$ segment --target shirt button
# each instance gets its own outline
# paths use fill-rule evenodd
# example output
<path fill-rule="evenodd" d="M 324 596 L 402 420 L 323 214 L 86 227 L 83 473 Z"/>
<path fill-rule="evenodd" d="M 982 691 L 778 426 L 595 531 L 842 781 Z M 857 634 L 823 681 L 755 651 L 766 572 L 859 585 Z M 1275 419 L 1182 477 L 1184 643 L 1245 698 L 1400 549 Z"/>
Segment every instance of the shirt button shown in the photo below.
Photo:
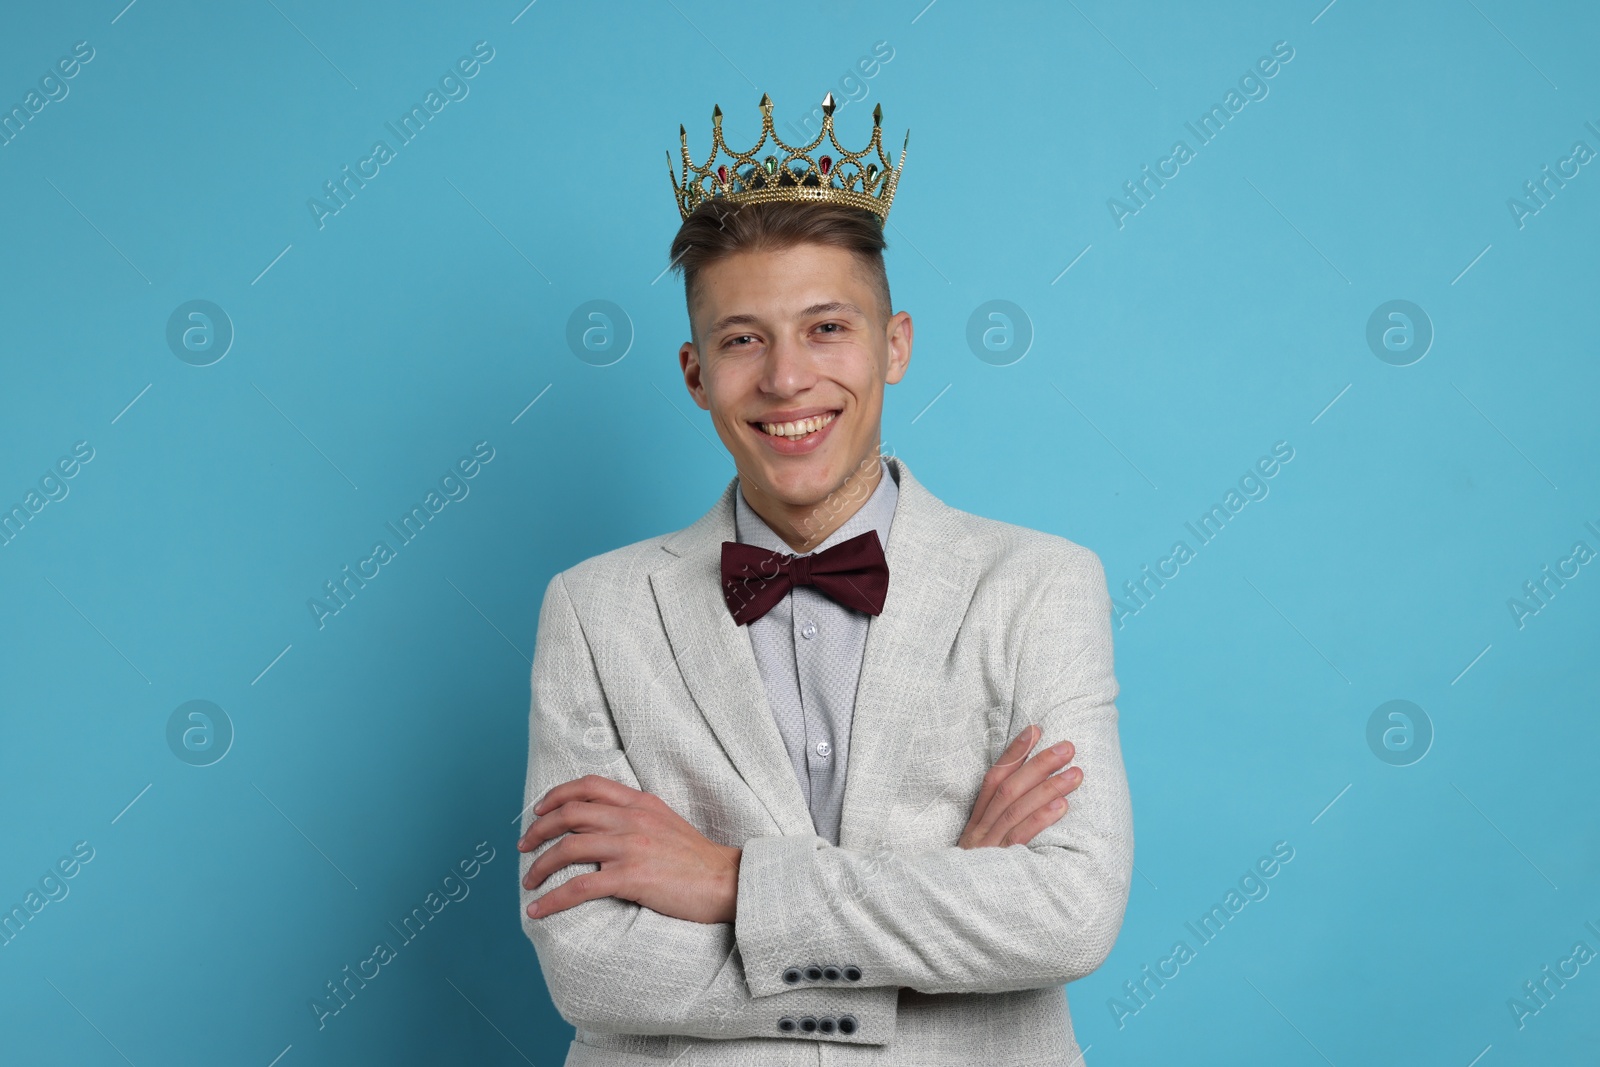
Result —
<path fill-rule="evenodd" d="M 832 750 L 831 744 L 828 741 L 824 740 L 818 742 L 816 746 L 816 751 L 819 756 L 824 757 L 829 756 Z"/>
<path fill-rule="evenodd" d="M 811 622 L 807 622 L 801 628 L 801 635 L 807 639 L 813 639 L 817 631 L 817 626 Z"/>

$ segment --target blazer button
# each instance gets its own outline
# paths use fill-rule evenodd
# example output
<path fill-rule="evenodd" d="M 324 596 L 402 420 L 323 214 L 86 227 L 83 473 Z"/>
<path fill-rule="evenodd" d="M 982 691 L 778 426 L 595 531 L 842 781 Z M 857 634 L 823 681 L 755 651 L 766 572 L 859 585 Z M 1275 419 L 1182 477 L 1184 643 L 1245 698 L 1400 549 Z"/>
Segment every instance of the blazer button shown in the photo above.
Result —
<path fill-rule="evenodd" d="M 853 965 L 848 965 L 843 970 L 844 977 L 849 981 L 859 981 L 862 975 L 860 968 Z"/>
<path fill-rule="evenodd" d="M 814 964 L 806 967 L 804 972 L 805 976 L 808 980 L 815 981 L 820 980 L 823 976 L 822 968 Z"/>
<path fill-rule="evenodd" d="M 818 1028 L 818 1022 L 816 1018 L 811 1016 L 802 1016 L 799 1021 L 800 1030 L 807 1033 L 815 1032 Z"/>
<path fill-rule="evenodd" d="M 839 1017 L 837 1021 L 838 1030 L 841 1034 L 850 1035 L 856 1032 L 857 1028 L 857 1020 L 853 1015 L 847 1014 Z"/>
<path fill-rule="evenodd" d="M 831 1034 L 835 1031 L 836 1020 L 829 1015 L 818 1020 L 818 1028 L 821 1033 L 827 1034 Z"/>
<path fill-rule="evenodd" d="M 795 1019 L 789 1016 L 783 1016 L 778 1021 L 777 1026 L 780 1031 L 789 1032 L 796 1030 L 797 1026 Z"/>
<path fill-rule="evenodd" d="M 801 970 L 797 967 L 789 967 L 783 971 L 782 978 L 786 984 L 796 984 L 801 981 L 802 974 Z"/>
<path fill-rule="evenodd" d="M 842 974 L 841 970 L 838 966 L 828 965 L 823 968 L 823 976 L 826 980 L 833 981 L 839 980 Z"/>

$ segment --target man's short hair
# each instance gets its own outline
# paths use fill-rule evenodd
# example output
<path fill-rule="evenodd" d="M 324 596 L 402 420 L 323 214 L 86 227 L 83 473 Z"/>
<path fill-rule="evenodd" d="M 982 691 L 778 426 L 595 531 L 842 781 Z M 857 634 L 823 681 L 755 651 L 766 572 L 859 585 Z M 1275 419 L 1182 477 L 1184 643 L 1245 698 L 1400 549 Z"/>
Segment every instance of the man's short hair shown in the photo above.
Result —
<path fill-rule="evenodd" d="M 704 267 L 738 252 L 778 250 L 809 242 L 844 248 L 854 253 L 874 285 L 881 313 L 880 321 L 886 324 L 893 310 L 883 254 L 886 242 L 880 222 L 871 211 L 842 204 L 782 201 L 733 205 L 714 199 L 702 203 L 685 219 L 672 242 L 670 252 L 672 269 L 682 273 L 692 329 L 696 277 Z"/>

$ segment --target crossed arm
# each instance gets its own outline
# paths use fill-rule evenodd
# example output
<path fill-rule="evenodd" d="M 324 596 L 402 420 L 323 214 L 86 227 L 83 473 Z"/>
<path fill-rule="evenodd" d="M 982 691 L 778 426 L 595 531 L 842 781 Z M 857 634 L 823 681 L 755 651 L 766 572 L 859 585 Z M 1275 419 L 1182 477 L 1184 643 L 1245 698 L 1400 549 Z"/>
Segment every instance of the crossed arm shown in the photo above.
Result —
<path fill-rule="evenodd" d="M 1099 561 L 1086 551 L 1082 562 L 1059 573 L 1041 595 L 1026 628 L 1014 691 L 1012 728 L 1028 723 L 989 774 L 958 845 L 885 855 L 841 848 L 813 835 L 754 838 L 738 849 L 712 843 L 657 798 L 643 790 L 620 751 L 606 775 L 575 777 L 574 743 L 585 727 L 572 708 L 601 702 L 598 679 L 565 583 L 553 578 L 541 611 L 524 835 L 524 928 L 536 946 L 557 1008 L 573 1024 L 605 1031 L 715 1037 L 770 1036 L 775 1007 L 795 1016 L 848 1010 L 891 1018 L 900 986 L 931 992 L 993 992 L 1065 984 L 1099 967 L 1120 929 L 1132 859 L 1131 815 L 1116 728 L 1108 600 Z M 855 961 L 862 976 L 848 987 L 791 988 L 781 974 L 798 959 Z M 1066 752 L 1028 752 L 1072 737 Z M 1087 781 L 1067 813 L 1063 795 Z M 1078 768 L 1053 774 L 1076 756 Z M 854 888 L 841 902 L 838 886 Z"/>

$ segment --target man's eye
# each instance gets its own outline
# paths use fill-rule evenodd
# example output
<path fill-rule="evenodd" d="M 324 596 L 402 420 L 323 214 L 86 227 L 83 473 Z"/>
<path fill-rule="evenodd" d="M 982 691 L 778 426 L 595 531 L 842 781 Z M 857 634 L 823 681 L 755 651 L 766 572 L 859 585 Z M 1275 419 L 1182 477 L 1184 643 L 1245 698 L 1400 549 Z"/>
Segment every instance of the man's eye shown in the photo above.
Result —
<path fill-rule="evenodd" d="M 832 328 L 833 331 L 838 331 L 843 329 L 842 325 L 838 323 L 834 323 L 833 322 L 821 324 L 818 329 Z"/>
<path fill-rule="evenodd" d="M 752 339 L 751 335 L 738 335 L 738 336 L 730 338 L 727 343 L 733 345 L 740 341 Z"/>

